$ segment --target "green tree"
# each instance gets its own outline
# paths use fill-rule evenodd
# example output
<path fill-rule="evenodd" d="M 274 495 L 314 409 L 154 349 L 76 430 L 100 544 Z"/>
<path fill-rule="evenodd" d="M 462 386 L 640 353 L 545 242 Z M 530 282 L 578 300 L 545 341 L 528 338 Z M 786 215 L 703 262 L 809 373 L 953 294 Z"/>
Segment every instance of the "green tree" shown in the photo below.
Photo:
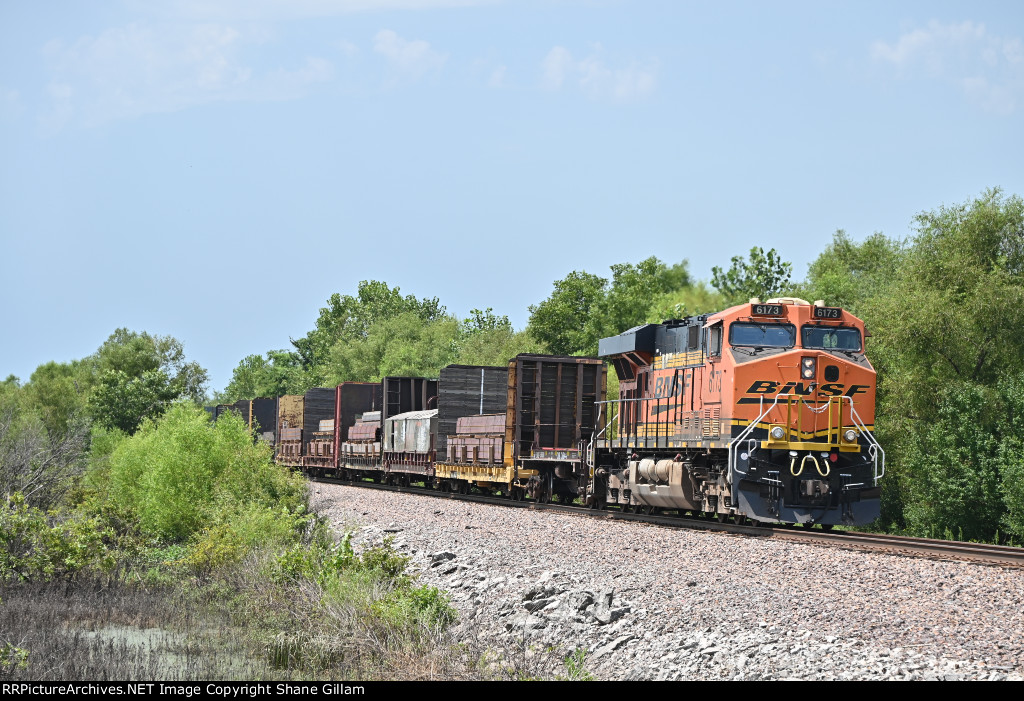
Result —
<path fill-rule="evenodd" d="M 541 352 L 541 344 L 526 332 L 516 332 L 506 315 L 494 315 L 492 307 L 483 311 L 476 309 L 471 310 L 470 316 L 462 321 L 459 326 L 455 344 L 456 348 L 454 363 L 468 365 L 503 366 L 513 357 L 520 353 Z"/>
<path fill-rule="evenodd" d="M 653 299 L 661 294 L 682 289 L 690 285 L 686 261 L 670 266 L 652 256 L 636 264 L 615 264 L 611 266 L 612 279 L 605 295 L 596 302 L 594 312 L 587 322 L 597 338 L 615 335 L 646 321 Z"/>
<path fill-rule="evenodd" d="M 997 455 L 998 441 L 991 410 L 991 394 L 979 386 L 966 383 L 950 388 L 940 397 L 935 417 L 913 434 L 905 458 L 914 468 L 914 479 L 909 482 L 909 498 L 905 514 L 908 528 L 917 535 L 939 537 L 949 534 L 969 540 L 989 540 L 994 536 L 1004 511 L 1000 490 L 1001 484 Z"/>
<path fill-rule="evenodd" d="M 229 403 L 242 399 L 250 399 L 258 397 L 274 397 L 290 394 L 301 394 L 311 387 L 305 381 L 298 354 L 283 350 L 268 351 L 265 356 L 251 355 L 243 359 L 233 371 L 231 379 L 220 398 L 220 403 Z"/>
<path fill-rule="evenodd" d="M 90 394 L 95 383 L 92 365 L 89 360 L 66 363 L 49 362 L 39 366 L 32 374 L 29 381 L 23 388 L 26 406 L 37 413 L 49 434 L 55 437 L 64 435 L 76 424 L 84 421 Z"/>
<path fill-rule="evenodd" d="M 100 376 L 100 380 L 92 399 L 92 407 L 98 423 L 106 428 L 119 430 L 132 435 L 146 419 L 152 420 L 162 415 L 174 400 L 179 396 L 167 374 L 158 370 L 145 371 L 141 375 L 132 377 L 118 370 L 107 370 Z"/>
<path fill-rule="evenodd" d="M 954 429 L 955 411 L 973 411 L 971 402 L 992 401 L 999 381 L 1024 367 L 1024 338 L 1019 331 L 1024 321 L 1024 202 L 1018 197 L 1006 197 L 992 189 L 973 201 L 920 214 L 916 220 L 917 232 L 902 255 L 890 283 L 862 303 L 863 317 L 872 331 L 871 359 L 879 374 L 877 434 L 888 452 L 890 469 L 883 493 L 883 519 L 899 526 L 905 517 L 916 531 L 927 527 L 932 516 L 945 528 L 976 533 L 968 522 L 953 524 L 955 518 L 970 518 L 967 511 L 956 512 L 947 504 L 939 510 L 932 495 L 948 474 L 927 454 L 935 445 L 926 441 L 938 425 L 948 429 L 950 446 L 942 453 L 948 459 L 962 460 L 960 448 L 983 445 L 990 451 L 1004 445 L 995 422 L 985 419 L 986 440 Z M 990 499 L 996 483 L 1002 483 L 1000 468 L 988 452 L 983 468 L 963 467 L 969 475 L 984 475 L 983 495 Z M 989 539 L 1002 516 L 1003 504 L 997 499 L 1000 515 L 977 512 Z M 969 491 L 963 493 L 964 502 L 977 507 Z M 977 421 L 976 414 L 967 413 L 962 421 Z M 954 499 L 955 490 L 942 498 Z"/>
<path fill-rule="evenodd" d="M 1018 543 L 1024 542 L 1024 461 L 1021 457 L 1024 453 L 1024 373 L 1016 373 L 1001 379 L 998 386 L 998 394 L 1000 401 L 997 423 L 999 442 L 997 458 L 1001 484 L 1002 501 L 1006 511 L 1002 518 L 1002 525 L 1007 533 L 1015 537 Z"/>
<path fill-rule="evenodd" d="M 530 307 L 531 316 L 527 330 L 552 353 L 568 355 L 597 354 L 599 338 L 617 334 L 631 327 L 645 322 L 653 299 L 659 295 L 686 287 L 691 284 L 686 261 L 669 266 L 653 256 L 635 264 L 624 263 L 611 265 L 611 280 L 575 270 L 565 278 L 555 282 L 552 294 L 538 305 Z"/>
<path fill-rule="evenodd" d="M 857 314 L 861 309 L 865 300 L 884 293 L 884 289 L 895 277 L 903 260 L 905 243 L 887 238 L 882 233 L 875 233 L 859 244 L 855 242 L 841 229 L 834 234 L 831 244 L 810 264 L 806 281 L 798 289 L 798 295 L 810 300 L 821 299 L 829 306 L 838 306 Z"/>
<path fill-rule="evenodd" d="M 544 353 L 543 346 L 526 331 L 515 332 L 509 328 L 497 328 L 461 338 L 458 344 L 457 355 L 453 362 L 466 365 L 503 366 L 511 359 L 520 353 Z"/>
<path fill-rule="evenodd" d="M 441 368 L 453 362 L 456 355 L 459 330 L 458 321 L 450 316 L 425 322 L 417 312 L 405 312 L 392 318 L 378 321 L 370 326 L 364 338 L 351 341 L 342 339 L 335 344 L 330 357 L 327 378 L 330 383 L 345 381 L 378 381 L 386 376 L 419 376 L 436 377 Z"/>
<path fill-rule="evenodd" d="M 401 314 L 412 313 L 422 321 L 434 321 L 445 317 L 445 309 L 436 298 L 417 299 L 411 295 L 402 296 L 398 287 L 391 288 L 387 283 L 379 281 L 360 281 L 356 296 L 333 294 L 319 313 L 315 328 L 304 337 L 292 341 L 304 370 L 310 376 L 306 379 L 310 387 L 321 384 L 330 372 L 327 366 L 335 346 L 338 342 L 352 342 L 366 339 L 370 329 L 374 324 L 391 319 Z"/>
<path fill-rule="evenodd" d="M 200 403 L 205 397 L 206 371 L 196 363 L 186 361 L 182 344 L 172 337 L 152 336 L 145 332 L 139 333 L 122 328 L 116 330 L 98 350 L 92 360 L 96 374 L 96 385 L 90 401 L 93 416 L 100 425 L 132 433 L 146 420 L 160 416 L 173 401 L 181 399 Z"/>
<path fill-rule="evenodd" d="M 598 338 L 594 329 L 586 327 L 586 320 L 590 317 L 595 306 L 605 295 L 606 279 L 585 272 L 573 271 L 568 276 L 554 283 L 554 290 L 548 298 L 539 304 L 530 306 L 529 332 L 545 346 L 551 354 L 571 355 L 595 352 Z"/>
<path fill-rule="evenodd" d="M 695 315 L 720 311 L 729 306 L 722 294 L 709 288 L 704 282 L 698 282 L 684 287 L 657 295 L 652 299 L 646 318 L 646 323 L 659 323 L 668 319 L 679 319 Z"/>
<path fill-rule="evenodd" d="M 478 309 L 472 309 L 468 318 L 464 319 L 460 327 L 461 333 L 465 336 L 469 336 L 498 330 L 512 332 L 513 328 L 511 323 L 506 315 L 495 315 L 492 308 L 488 307 L 484 312 Z"/>
<path fill-rule="evenodd" d="M 880 370 L 884 369 L 886 387 L 908 417 L 925 419 L 935 411 L 937 397 L 952 381 L 968 381 L 991 387 L 1002 377 L 1024 365 L 1024 337 L 1018 332 L 1024 320 L 1024 253 L 1020 252 L 1024 235 L 1024 202 L 1018 197 L 1004 198 L 997 189 L 970 203 L 918 215 L 918 233 L 885 294 L 876 296 L 865 305 L 874 335 L 873 361 Z"/>
<path fill-rule="evenodd" d="M 0 494 L 21 493 L 29 505 L 46 509 L 54 507 L 74 484 L 83 467 L 86 445 L 87 423 L 81 415 L 75 415 L 62 428 L 50 430 L 38 411 L 26 397 L 27 391 L 23 388 L 8 387 L 0 393 Z"/>
<path fill-rule="evenodd" d="M 741 256 L 734 256 L 731 260 L 732 266 L 726 272 L 716 266 L 712 268 L 712 286 L 721 292 L 732 305 L 741 304 L 754 297 L 765 300 L 785 292 L 790 285 L 792 264 L 782 260 L 773 247 L 766 254 L 762 247 L 752 247 L 747 261 Z"/>

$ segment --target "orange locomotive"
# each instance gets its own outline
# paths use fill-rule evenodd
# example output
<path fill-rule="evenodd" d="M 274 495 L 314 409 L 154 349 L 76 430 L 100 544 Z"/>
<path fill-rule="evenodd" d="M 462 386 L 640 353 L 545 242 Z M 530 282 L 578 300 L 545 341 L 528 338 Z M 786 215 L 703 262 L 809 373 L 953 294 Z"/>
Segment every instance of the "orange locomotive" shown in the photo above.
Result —
<path fill-rule="evenodd" d="M 884 473 L 884 453 L 873 436 L 876 374 L 864 353 L 864 323 L 844 310 L 790 297 L 740 305 L 718 313 L 642 326 L 601 341 L 599 354 L 612 362 L 620 381 L 620 399 L 605 403 L 607 426 L 591 447 L 592 479 L 587 500 L 595 507 L 619 503 L 624 509 L 675 509 L 715 515 L 720 520 L 836 525 L 869 523 L 879 515 L 879 480 Z"/>

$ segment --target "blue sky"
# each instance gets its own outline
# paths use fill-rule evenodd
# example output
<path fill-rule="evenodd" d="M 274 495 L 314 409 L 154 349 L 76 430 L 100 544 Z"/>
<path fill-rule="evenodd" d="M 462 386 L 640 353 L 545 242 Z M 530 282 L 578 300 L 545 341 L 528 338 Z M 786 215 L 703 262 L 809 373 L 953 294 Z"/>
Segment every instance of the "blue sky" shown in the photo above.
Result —
<path fill-rule="evenodd" d="M 777 248 L 801 276 L 839 227 L 858 240 L 876 231 L 900 238 L 910 233 L 915 213 L 970 199 L 993 185 L 1024 196 L 1024 4 L 1013 2 L 686 2 L 402 0 L 143 0 L 29 3 L 4 0 L 0 6 L 0 284 L 6 315 L 0 351 L 0 374 L 27 378 L 41 362 L 84 357 L 119 326 L 176 336 L 211 375 L 211 389 L 223 388 L 241 357 L 281 347 L 307 332 L 331 292 L 354 293 L 359 280 L 380 279 L 418 296 L 436 296 L 457 316 L 488 305 L 523 327 L 529 306 L 547 298 L 553 281 L 576 269 L 606 275 L 609 265 L 656 256 L 670 263 L 686 258 L 698 279 L 755 245 Z"/>

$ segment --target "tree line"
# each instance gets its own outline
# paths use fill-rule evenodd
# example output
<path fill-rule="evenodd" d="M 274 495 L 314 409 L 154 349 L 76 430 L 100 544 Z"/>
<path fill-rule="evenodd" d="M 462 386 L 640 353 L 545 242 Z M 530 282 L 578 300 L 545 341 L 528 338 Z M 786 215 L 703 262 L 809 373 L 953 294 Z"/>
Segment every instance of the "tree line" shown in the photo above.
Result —
<path fill-rule="evenodd" d="M 753 297 L 795 296 L 843 307 L 866 321 L 868 357 L 878 371 L 877 436 L 888 454 L 880 528 L 917 534 L 987 540 L 1024 537 L 1024 468 L 1022 464 L 1024 393 L 1024 340 L 1019 332 L 1024 306 L 1024 202 L 994 188 L 969 201 L 924 212 L 915 218 L 911 236 L 897 239 L 878 232 L 858 242 L 839 230 L 800 281 L 793 281 L 792 265 L 775 250 L 758 247 L 713 270 L 710 281 L 695 280 L 685 260 L 668 264 L 653 256 L 637 263 L 616 263 L 603 275 L 577 270 L 554 282 L 549 296 L 532 306 L 526 328 L 516 331 L 506 315 L 474 308 L 466 319 L 450 314 L 437 298 L 416 298 L 382 281 L 360 281 L 354 294 L 335 293 L 327 301 L 311 330 L 285 347 L 241 359 L 225 389 L 213 395 L 212 402 L 297 393 L 347 380 L 369 381 L 392 375 L 435 376 L 448 363 L 500 365 L 519 352 L 596 355 L 598 340 L 643 323 L 720 310 Z M 14 376 L 0 384 L 0 450 L 7 493 L 19 482 L 40 484 L 39 473 L 60 464 L 70 479 L 93 433 L 109 431 L 132 434 L 176 402 L 204 400 L 207 374 L 197 363 L 187 361 L 177 340 L 119 328 L 94 354 L 80 361 L 43 364 L 24 385 Z M 616 385 L 610 377 L 609 395 L 615 396 Z"/>

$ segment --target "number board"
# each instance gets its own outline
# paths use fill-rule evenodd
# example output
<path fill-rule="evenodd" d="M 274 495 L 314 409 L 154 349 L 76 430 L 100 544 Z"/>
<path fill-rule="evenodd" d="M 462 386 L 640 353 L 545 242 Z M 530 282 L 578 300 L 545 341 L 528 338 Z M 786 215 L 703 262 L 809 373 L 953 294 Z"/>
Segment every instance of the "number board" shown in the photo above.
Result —
<path fill-rule="evenodd" d="M 814 307 L 813 319 L 840 319 L 842 316 L 842 308 L 818 307 Z"/>
<path fill-rule="evenodd" d="M 781 317 L 785 315 L 785 305 L 779 304 L 751 304 L 751 315 L 754 316 L 777 317 Z"/>

